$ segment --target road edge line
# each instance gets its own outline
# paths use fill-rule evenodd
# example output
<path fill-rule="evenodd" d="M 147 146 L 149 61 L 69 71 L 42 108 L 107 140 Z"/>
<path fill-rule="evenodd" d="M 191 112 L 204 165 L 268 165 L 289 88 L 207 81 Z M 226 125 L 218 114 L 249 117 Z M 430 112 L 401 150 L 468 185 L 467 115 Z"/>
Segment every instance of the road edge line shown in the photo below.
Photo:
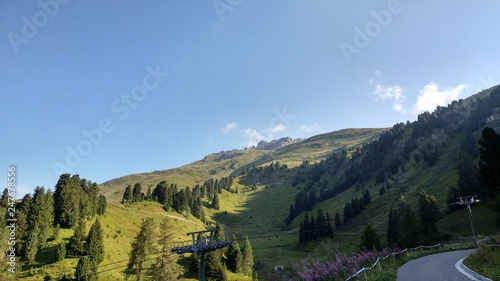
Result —
<path fill-rule="evenodd" d="M 485 277 L 472 270 L 463 264 L 465 257 L 461 259 L 455 264 L 455 268 L 461 273 L 469 278 L 469 279 L 477 281 L 491 281 L 493 280 L 486 277 Z"/>

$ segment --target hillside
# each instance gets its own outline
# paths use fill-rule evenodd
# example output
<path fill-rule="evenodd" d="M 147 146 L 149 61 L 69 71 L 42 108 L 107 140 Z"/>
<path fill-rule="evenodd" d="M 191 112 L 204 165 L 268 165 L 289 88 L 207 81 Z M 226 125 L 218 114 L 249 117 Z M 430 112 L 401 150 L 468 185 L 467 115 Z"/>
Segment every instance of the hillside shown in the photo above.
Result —
<path fill-rule="evenodd" d="M 208 155 L 200 160 L 178 168 L 148 173 L 134 174 L 111 180 L 100 184 L 101 192 L 111 201 L 117 202 L 121 200 L 126 186 L 139 183 L 146 188 L 151 185 L 155 186 L 161 181 L 165 180 L 169 183 L 174 183 L 181 187 L 188 186 L 192 187 L 211 178 L 219 178 L 239 174 L 243 168 L 261 165 L 275 161 L 281 161 L 287 163 L 291 167 L 299 165 L 303 160 L 318 161 L 325 158 L 330 154 L 344 148 L 355 148 L 378 137 L 385 129 L 346 129 L 312 137 L 308 139 L 274 149 L 251 149 L 223 151 Z"/>
<path fill-rule="evenodd" d="M 446 107 L 439 107 L 432 113 L 426 112 L 420 115 L 416 121 L 396 124 L 390 129 L 347 129 L 320 135 L 273 150 L 260 150 L 252 149 L 212 154 L 199 161 L 173 170 L 130 176 L 107 182 L 101 186 L 107 195 L 114 191 L 114 200 L 119 200 L 125 186 L 140 181 L 153 184 L 165 179 L 170 183 L 186 184 L 192 186 L 205 180 L 230 175 L 234 176 L 234 186 L 242 190 L 229 205 L 226 201 L 226 195 L 221 197 L 221 208 L 218 212 L 207 207 L 206 212 L 209 219 L 224 224 L 227 230 L 236 233 L 238 237 L 250 237 L 254 246 L 255 256 L 260 272 L 271 274 L 273 265 L 285 265 L 290 269 L 294 262 L 311 254 L 339 250 L 345 252 L 356 251 L 362 229 L 370 222 L 385 242 L 389 209 L 396 206 L 402 198 L 414 210 L 417 206 L 419 194 L 423 191 L 435 197 L 440 213 L 438 226 L 442 232 L 451 237 L 469 235 L 469 225 L 455 222 L 465 214 L 460 210 L 448 216 L 449 195 L 451 187 L 456 187 L 459 178 L 458 167 L 461 162 L 478 162 L 478 141 L 485 126 L 500 130 L 500 87 L 494 87 L 463 100 L 455 101 Z M 299 225 L 305 215 L 314 216 L 319 208 L 333 218 L 336 212 L 343 216 L 345 205 L 362 196 L 367 190 L 371 195 L 371 204 L 365 206 L 361 212 L 335 228 L 334 239 L 308 243 L 304 245 L 298 243 Z M 494 234 L 497 230 L 492 223 L 486 204 L 474 208 L 479 210 L 475 220 L 481 234 Z M 298 205 L 304 198 L 313 198 L 314 202 L 311 207 L 298 211 Z M 290 216 L 290 207 L 295 208 L 295 215 Z"/>
<path fill-rule="evenodd" d="M 294 265 L 300 260 L 312 256 L 322 260 L 332 257 L 336 252 L 349 253 L 358 251 L 362 232 L 371 223 L 384 246 L 389 246 L 387 234 L 390 210 L 407 211 L 406 215 L 419 218 L 419 203 L 424 193 L 436 203 L 435 236 L 424 236 L 419 231 L 409 240 L 399 239 L 394 246 L 407 247 L 456 239 L 461 236 L 471 236 L 466 209 L 450 207 L 456 196 L 478 195 L 482 203 L 472 206 L 475 227 L 481 237 L 498 233 L 491 207 L 499 204 L 485 192 L 477 167 L 480 155 L 478 142 L 482 137 L 483 129 L 488 127 L 500 132 L 500 85 L 463 100 L 455 101 L 446 107 L 439 107 L 432 113 L 426 112 L 419 115 L 416 121 L 396 124 L 390 129 L 347 129 L 315 136 L 294 143 L 285 138 L 286 145 L 271 149 L 277 142 L 263 149 L 230 150 L 211 154 L 196 162 L 174 169 L 126 176 L 100 184 L 100 190 L 108 200 L 107 212 L 100 217 L 104 231 L 105 259 L 98 269 L 101 280 L 121 280 L 132 242 L 138 231 L 143 218 L 153 217 L 156 223 L 165 217 L 170 221 L 174 235 L 170 244 L 186 240 L 186 233 L 212 227 L 218 222 L 230 237 L 233 233 L 240 243 L 247 237 L 252 243 L 255 266 L 261 280 L 278 280 L 294 276 Z M 71 258 L 56 262 L 52 258 L 60 241 L 73 236 L 73 229 L 61 229 L 60 239 L 48 242 L 30 266 L 25 266 L 18 277 L 28 280 L 43 280 L 42 275 L 31 273 L 36 269 L 41 269 L 45 275 L 60 276 L 67 272 L 73 272 L 77 259 Z M 312 232 L 305 229 L 306 221 L 323 213 L 333 229 L 333 238 L 315 238 L 303 242 L 301 234 Z M 153 192 L 150 196 L 138 196 L 140 202 L 120 203 L 127 185 L 133 186 L 137 183 L 141 184 L 143 193 L 150 186 Z M 190 267 L 189 255 L 184 255 L 180 262 L 186 270 Z M 249 280 L 250 277 L 229 273 L 232 280 Z M 185 275 L 186 281 L 197 276 L 193 271 Z M 274 266 L 284 266 L 285 271 L 274 272 Z M 415 219 L 412 228 L 420 228 L 422 223 Z M 341 218 L 338 222 L 334 219 L 337 215 Z"/>

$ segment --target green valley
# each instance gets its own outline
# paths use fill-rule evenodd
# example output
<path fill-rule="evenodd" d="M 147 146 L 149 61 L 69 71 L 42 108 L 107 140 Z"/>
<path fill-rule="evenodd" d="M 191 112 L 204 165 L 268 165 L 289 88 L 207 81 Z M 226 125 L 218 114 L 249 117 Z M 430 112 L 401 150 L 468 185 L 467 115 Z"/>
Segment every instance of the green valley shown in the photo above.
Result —
<path fill-rule="evenodd" d="M 174 169 L 129 175 L 99 184 L 99 193 L 106 197 L 107 203 L 104 214 L 89 211 L 97 205 L 97 194 L 89 195 L 88 201 L 79 201 L 75 208 L 81 210 L 90 210 L 84 215 L 88 230 L 97 217 L 100 221 L 103 231 L 105 258 L 96 268 L 99 280 L 124 280 L 130 251 L 144 219 L 152 217 L 157 228 L 165 218 L 172 235 L 169 242 L 172 247 L 190 239 L 185 233 L 222 227 L 226 238 L 236 237 L 241 247 L 247 237 L 253 250 L 253 268 L 261 280 L 281 280 L 285 278 L 297 278 L 295 264 L 303 259 L 314 257 L 320 260 L 333 259 L 336 253 L 355 253 L 360 251 L 361 235 L 368 225 L 372 226 L 384 247 L 409 247 L 454 240 L 471 235 L 466 209 L 455 206 L 456 197 L 477 195 L 481 202 L 472 206 L 476 230 L 481 237 L 497 235 L 498 229 L 499 188 L 497 182 L 498 158 L 487 158 L 488 153 L 500 153 L 500 142 L 494 132 L 500 132 L 500 85 L 470 97 L 419 115 L 417 121 L 395 124 L 392 128 L 358 129 L 347 129 L 319 135 L 274 149 L 247 148 L 220 152 L 208 155 L 199 161 Z M 19 267 L 19 280 L 60 280 L 64 276 L 72 278 L 79 259 L 75 257 L 68 257 L 60 261 L 54 259 L 57 245 L 73 236 L 74 220 L 65 225 L 61 224 L 60 234 L 52 239 L 53 227 L 45 229 L 47 239 L 39 249 L 34 259 Z M 405 216 L 412 217 L 416 223 L 411 230 L 416 236 L 406 240 L 407 230 L 402 227 L 392 246 L 387 236 L 389 216 L 393 211 L 398 214 L 399 223 L 408 224 Z M 196 280 L 196 271 L 190 270 L 192 261 L 188 253 L 179 258 L 184 280 Z M 320 228 L 306 230 L 318 235 L 303 243 L 299 243 L 299 233 L 305 233 L 306 225 L 323 221 L 323 214 L 325 220 Z M 249 274 L 234 273 L 226 270 L 228 280 L 252 280 Z M 141 185 L 136 198 L 125 198 L 125 189 Z M 17 203 L 17 209 L 26 208 L 27 213 L 35 200 L 31 198 Z M 333 231 L 333 238 L 319 235 L 327 222 Z M 155 244 L 149 265 L 162 253 L 160 246 Z M 87 192 L 91 184 L 83 182 L 80 186 Z M 275 266 L 283 266 L 283 270 L 276 271 Z"/>

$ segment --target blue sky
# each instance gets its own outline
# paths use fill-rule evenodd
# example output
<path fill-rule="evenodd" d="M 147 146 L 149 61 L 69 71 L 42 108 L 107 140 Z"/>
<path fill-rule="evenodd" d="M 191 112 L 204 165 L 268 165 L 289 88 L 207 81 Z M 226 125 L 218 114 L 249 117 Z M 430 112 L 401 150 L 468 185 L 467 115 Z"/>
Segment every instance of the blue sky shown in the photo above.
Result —
<path fill-rule="evenodd" d="M 257 1 L 239 0 L 175 1 L 95 1 L 41 0 L 37 1 L 1 1 L 0 7 L 0 92 L 2 104 L 0 130 L 1 186 L 7 186 L 7 166 L 16 164 L 18 171 L 18 197 L 31 191 L 38 185 L 53 189 L 61 172 L 69 172 L 99 183 L 128 174 L 173 168 L 198 160 L 210 153 L 254 145 L 261 139 L 269 140 L 287 136 L 301 138 L 345 128 L 388 127 L 399 122 L 413 121 L 419 113 L 470 95 L 500 82 L 499 27 L 500 2 L 494 1 Z"/>

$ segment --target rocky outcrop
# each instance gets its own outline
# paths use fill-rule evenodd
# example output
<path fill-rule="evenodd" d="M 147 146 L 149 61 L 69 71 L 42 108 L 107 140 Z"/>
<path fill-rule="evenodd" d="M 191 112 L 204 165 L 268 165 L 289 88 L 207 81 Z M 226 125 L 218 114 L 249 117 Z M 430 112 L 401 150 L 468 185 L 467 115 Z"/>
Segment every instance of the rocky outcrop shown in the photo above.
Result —
<path fill-rule="evenodd" d="M 230 159 L 241 155 L 245 152 L 241 150 L 233 149 L 235 150 L 226 151 L 222 151 L 205 156 L 201 161 L 204 162 L 214 161 L 217 162 L 228 159 Z"/>
<path fill-rule="evenodd" d="M 274 150 L 285 146 L 291 144 L 296 143 L 301 141 L 301 139 L 295 139 L 295 140 L 289 137 L 285 137 L 277 140 L 273 140 L 269 142 L 265 140 L 261 140 L 257 145 L 256 149 L 261 150 Z"/>

